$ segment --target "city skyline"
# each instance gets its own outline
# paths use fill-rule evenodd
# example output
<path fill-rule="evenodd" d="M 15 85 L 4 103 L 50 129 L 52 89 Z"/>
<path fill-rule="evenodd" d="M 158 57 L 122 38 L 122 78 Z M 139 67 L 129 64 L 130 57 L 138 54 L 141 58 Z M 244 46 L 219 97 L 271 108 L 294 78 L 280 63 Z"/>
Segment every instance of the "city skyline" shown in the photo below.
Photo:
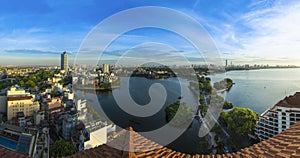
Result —
<path fill-rule="evenodd" d="M 217 1 L 204 1 L 199 0 L 186 2 L 178 1 L 172 2 L 155 2 L 149 1 L 137 2 L 129 1 L 112 4 L 108 1 L 97 2 L 93 1 L 64 2 L 42 1 L 33 1 L 25 3 L 13 2 L 1 2 L 1 14 L 0 18 L 2 31 L 0 35 L 1 56 L 0 65 L 60 65 L 60 59 L 56 57 L 64 51 L 68 52 L 70 63 L 71 65 L 76 53 L 79 49 L 82 41 L 92 28 L 106 18 L 120 11 L 134 7 L 147 6 L 159 6 L 166 7 L 180 11 L 196 19 L 208 32 L 211 36 L 220 52 L 220 56 L 224 59 L 230 60 L 237 64 L 259 64 L 282 65 L 298 65 L 299 38 L 299 32 L 297 29 L 297 22 L 300 17 L 299 10 L 300 2 L 286 2 L 279 0 L 243 1 Z M 197 64 L 204 60 L 195 55 L 195 50 L 189 43 L 176 34 L 161 30 L 155 29 L 142 29 L 132 31 L 125 34 L 118 39 L 107 48 L 107 55 L 105 60 L 112 61 L 131 48 L 141 43 L 150 42 L 164 43 L 174 47 L 182 54 Z M 149 51 L 154 51 L 152 50 L 143 49 Z M 106 9 L 99 9 L 101 7 Z"/>

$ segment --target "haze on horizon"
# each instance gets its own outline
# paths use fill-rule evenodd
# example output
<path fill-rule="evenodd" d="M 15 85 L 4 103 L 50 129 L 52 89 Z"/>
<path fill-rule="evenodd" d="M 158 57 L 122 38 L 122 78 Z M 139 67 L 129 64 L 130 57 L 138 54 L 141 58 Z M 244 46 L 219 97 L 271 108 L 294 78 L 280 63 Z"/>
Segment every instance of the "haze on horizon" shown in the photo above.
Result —
<path fill-rule="evenodd" d="M 235 64 L 299 65 L 300 39 L 300 32 L 298 28 L 300 21 L 300 1 L 268 0 L 245 0 L 237 1 L 233 0 L 225 1 L 211 0 L 213 1 L 199 0 L 195 0 L 181 1 L 183 0 L 165 1 L 161 0 L 157 1 L 148 0 L 142 1 L 135 1 L 133 0 L 113 2 L 105 0 L 101 1 L 88 0 L 68 1 L 35 0 L 23 2 L 13 0 L 11 1 L 0 1 L 0 52 L 1 56 L 0 61 L 0 66 L 11 65 L 59 65 L 60 59 L 60 54 L 64 51 L 68 51 L 71 65 L 76 53 L 80 47 L 82 41 L 93 27 L 94 27 L 104 19 L 120 11 L 134 7 L 147 6 L 159 6 L 171 8 L 182 12 L 196 19 L 208 32 L 214 41 L 223 59 L 227 59 Z M 147 28 L 129 32 L 120 37 L 105 50 L 106 54 L 105 58 L 108 62 L 114 60 L 130 49 L 145 42 L 154 42 L 167 44 L 173 47 L 196 64 L 201 64 L 203 61 L 192 46 L 186 41 L 176 34 L 163 30 Z M 163 52 L 163 50 L 153 50 L 145 49 L 140 51 L 146 53 L 152 52 L 154 56 L 156 51 Z M 98 55 L 90 53 L 91 58 Z M 133 19 L 123 19 L 131 22 Z"/>

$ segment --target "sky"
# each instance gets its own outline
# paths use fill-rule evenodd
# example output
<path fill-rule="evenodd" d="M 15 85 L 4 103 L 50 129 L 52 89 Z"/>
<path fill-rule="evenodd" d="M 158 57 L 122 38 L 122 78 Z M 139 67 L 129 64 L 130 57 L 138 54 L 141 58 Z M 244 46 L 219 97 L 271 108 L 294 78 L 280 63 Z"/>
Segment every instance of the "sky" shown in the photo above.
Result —
<path fill-rule="evenodd" d="M 220 56 L 225 62 L 225 59 L 236 64 L 300 65 L 300 32 L 299 28 L 300 24 L 300 1 L 288 0 L 183 0 L 174 0 L 170 1 L 160 0 L 116 0 L 112 1 L 104 0 L 78 0 L 74 1 L 68 0 L 63 1 L 55 0 L 30 0 L 26 1 L 8 0 L 1 0 L 0 5 L 0 65 L 60 65 L 60 54 L 64 51 L 68 51 L 70 58 L 70 64 L 74 60 L 77 52 L 81 50 L 82 43 L 89 33 L 94 28 L 105 19 L 119 12 L 136 7 L 149 6 L 157 6 L 170 8 L 178 11 L 190 16 L 200 23 L 210 36 L 219 52 Z M 114 60 L 129 52 L 136 52 L 144 53 L 146 57 L 159 51 L 158 54 L 163 54 L 163 52 L 176 52 L 193 62 L 201 64 L 204 60 L 191 43 L 177 34 L 169 31 L 155 28 L 143 28 L 126 32 L 109 45 L 106 50 L 105 60 Z M 166 24 L 172 22 L 176 25 L 185 27 L 174 19 L 169 21 L 161 21 Z M 135 21 L 135 17 L 124 19 L 130 23 Z M 89 54 L 92 59 L 98 56 L 97 52 Z M 157 49 L 150 48 L 149 44 L 154 43 Z M 97 41 L 107 38 L 100 36 Z M 131 60 L 135 60 L 133 53 Z M 192 33 L 193 30 L 187 30 Z M 175 64 L 180 61 L 174 61 Z"/>

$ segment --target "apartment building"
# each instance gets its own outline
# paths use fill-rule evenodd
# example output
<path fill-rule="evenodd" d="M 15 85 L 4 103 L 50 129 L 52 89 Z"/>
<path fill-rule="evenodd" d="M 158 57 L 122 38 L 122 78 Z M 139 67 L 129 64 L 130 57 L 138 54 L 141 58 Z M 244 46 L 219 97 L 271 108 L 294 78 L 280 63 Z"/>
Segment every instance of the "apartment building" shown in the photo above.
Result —
<path fill-rule="evenodd" d="M 258 137 L 261 140 L 265 140 L 274 136 L 277 134 L 282 132 L 287 129 L 298 121 L 300 121 L 300 92 L 296 92 L 295 94 L 284 98 L 285 99 L 281 100 L 271 108 L 267 109 L 265 112 L 260 115 L 258 124 L 256 126 L 255 133 Z"/>
<path fill-rule="evenodd" d="M 39 105 L 38 101 L 35 100 L 35 96 L 31 94 L 20 88 L 18 88 L 14 86 L 12 86 L 7 92 L 7 120 L 11 120 L 13 117 L 17 117 L 17 114 L 22 111 L 25 117 L 29 116 L 33 116 L 35 111 L 40 109 L 40 105 Z"/>

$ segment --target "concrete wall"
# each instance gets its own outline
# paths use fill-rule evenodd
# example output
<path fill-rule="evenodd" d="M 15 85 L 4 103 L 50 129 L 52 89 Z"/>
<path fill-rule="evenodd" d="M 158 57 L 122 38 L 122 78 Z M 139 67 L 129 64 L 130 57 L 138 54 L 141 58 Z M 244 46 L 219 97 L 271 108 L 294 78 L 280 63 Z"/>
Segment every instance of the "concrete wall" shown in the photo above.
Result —
<path fill-rule="evenodd" d="M 7 112 L 7 97 L 5 96 L 0 96 L 0 112 L 5 113 Z"/>

